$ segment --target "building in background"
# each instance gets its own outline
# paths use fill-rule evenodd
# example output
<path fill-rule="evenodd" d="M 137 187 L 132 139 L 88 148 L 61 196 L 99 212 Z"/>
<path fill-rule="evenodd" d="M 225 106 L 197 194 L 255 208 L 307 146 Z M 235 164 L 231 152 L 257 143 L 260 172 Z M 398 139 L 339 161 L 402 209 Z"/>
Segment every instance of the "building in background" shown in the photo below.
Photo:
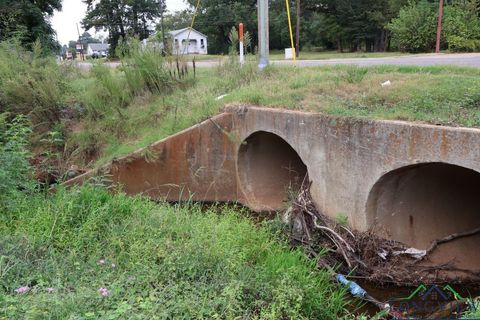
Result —
<path fill-rule="evenodd" d="M 175 54 L 208 54 L 208 49 L 207 36 L 200 32 L 194 29 L 186 28 L 182 28 L 184 29 L 174 30 L 169 32 L 169 34 L 172 39 L 172 52 Z"/>
<path fill-rule="evenodd" d="M 94 58 L 98 58 L 105 57 L 108 55 L 109 44 L 103 43 L 88 43 L 87 46 L 86 56 Z"/>

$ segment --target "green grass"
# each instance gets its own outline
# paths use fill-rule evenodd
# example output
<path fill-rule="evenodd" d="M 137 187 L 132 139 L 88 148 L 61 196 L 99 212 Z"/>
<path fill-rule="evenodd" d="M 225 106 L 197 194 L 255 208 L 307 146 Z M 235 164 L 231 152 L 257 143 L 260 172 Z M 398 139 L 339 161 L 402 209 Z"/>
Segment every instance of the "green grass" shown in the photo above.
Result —
<path fill-rule="evenodd" d="M 374 58 L 389 57 L 396 56 L 407 55 L 407 53 L 395 52 L 347 52 L 341 53 L 337 51 L 321 51 L 317 52 L 313 51 L 301 51 L 298 60 L 316 60 L 335 59 L 358 58 Z M 271 50 L 270 53 L 270 60 L 284 60 L 285 54 L 283 50 Z"/>
<path fill-rule="evenodd" d="M 237 209 L 215 207 L 207 210 L 195 205 L 172 206 L 165 204 L 155 204 L 139 197 L 128 197 L 123 194 L 111 195 L 106 189 L 90 186 L 69 190 L 60 190 L 55 194 L 24 197 L 17 201 L 16 207 L 0 215 L 0 319 L 253 319 L 334 319 L 348 317 L 343 290 L 338 289 L 327 272 L 317 269 L 315 261 L 311 261 L 300 251 L 291 249 L 267 224 L 255 225 Z M 21 294 L 15 293 L 15 289 L 28 285 L 29 293 Z M 108 296 L 101 296 L 99 288 L 108 289 Z"/>
<path fill-rule="evenodd" d="M 317 52 L 313 51 L 301 51 L 300 55 L 299 60 L 317 60 L 334 59 L 357 58 L 375 58 L 386 57 L 403 56 L 408 55 L 408 53 L 396 52 L 348 52 L 340 53 L 337 51 L 321 51 Z M 213 61 L 224 60 L 229 57 L 225 55 L 216 55 L 212 54 L 204 55 L 189 55 L 182 55 L 186 60 L 191 61 L 194 57 L 196 61 Z M 284 60 L 285 55 L 283 50 L 270 50 L 270 60 Z"/>
<path fill-rule="evenodd" d="M 406 67 L 384 66 L 365 68 L 350 66 L 336 66 L 302 69 L 282 68 L 277 71 L 274 78 L 245 86 L 226 98 L 226 102 L 240 101 L 273 107 L 277 107 L 351 117 L 364 117 L 380 119 L 394 119 L 457 126 L 480 127 L 480 70 L 454 67 Z M 392 85 L 384 87 L 380 85 L 388 79 Z"/>
<path fill-rule="evenodd" d="M 196 85 L 159 96 L 151 96 L 146 100 L 138 100 L 124 110 L 124 120 L 114 114 L 97 121 L 86 121 L 78 132 L 72 133 L 69 144 L 84 150 L 97 149 L 97 166 L 113 158 L 124 155 L 191 126 L 219 112 L 226 103 L 245 103 L 269 107 L 322 113 L 337 116 L 403 120 L 445 125 L 473 127 L 480 127 L 480 70 L 476 69 L 444 66 L 424 67 L 394 66 L 380 66 L 367 68 L 351 66 L 330 66 L 310 68 L 297 68 L 273 66 L 261 73 L 256 70 L 253 60 L 243 68 L 225 65 L 219 68 L 197 69 Z M 381 83 L 391 80 L 391 86 L 382 87 Z M 223 100 L 215 100 L 219 95 L 228 94 Z"/>

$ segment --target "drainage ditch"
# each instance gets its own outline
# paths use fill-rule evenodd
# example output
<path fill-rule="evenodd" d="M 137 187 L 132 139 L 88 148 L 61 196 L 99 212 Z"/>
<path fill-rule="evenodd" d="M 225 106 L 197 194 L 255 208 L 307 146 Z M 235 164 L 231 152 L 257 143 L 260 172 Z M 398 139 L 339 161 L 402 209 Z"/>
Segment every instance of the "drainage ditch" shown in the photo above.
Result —
<path fill-rule="evenodd" d="M 358 311 L 374 315 L 381 309 L 391 317 L 415 319 L 424 318 L 458 318 L 468 309 L 476 308 L 475 303 L 467 298 L 480 296 L 480 273 L 475 271 L 480 265 L 480 256 L 475 254 L 480 238 L 478 215 L 480 211 L 480 173 L 458 166 L 441 163 L 428 163 L 409 166 L 395 170 L 383 176 L 370 191 L 366 210 L 371 230 L 367 232 L 358 232 L 332 221 L 316 209 L 310 196 L 307 167 L 292 146 L 278 135 L 268 132 L 260 131 L 252 134 L 241 144 L 238 155 L 237 171 L 242 193 L 250 207 L 256 211 L 277 211 L 291 204 L 286 213 L 287 219 L 292 227 L 292 242 L 297 246 L 302 246 L 309 255 L 318 261 L 319 267 L 330 269 L 333 276 L 347 275 L 346 285 L 358 285 L 366 290 L 363 299 L 369 302 Z"/>

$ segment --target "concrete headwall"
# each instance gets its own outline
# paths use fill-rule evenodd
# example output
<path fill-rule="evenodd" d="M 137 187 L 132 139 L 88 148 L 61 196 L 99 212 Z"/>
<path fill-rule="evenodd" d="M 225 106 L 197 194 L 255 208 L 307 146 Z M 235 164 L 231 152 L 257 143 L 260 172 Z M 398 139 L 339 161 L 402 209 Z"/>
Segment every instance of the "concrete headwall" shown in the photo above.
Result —
<path fill-rule="evenodd" d="M 236 147 L 229 136 L 233 123 L 233 115 L 228 113 L 224 113 L 185 130 L 126 156 L 114 160 L 99 169 L 93 170 L 66 182 L 66 185 L 73 185 L 83 183 L 94 176 L 103 175 L 106 181 L 111 181 L 112 185 L 120 186 L 126 194 L 142 194 L 158 200 L 177 201 L 189 200 L 200 201 L 218 201 L 225 202 L 236 201 L 237 182 L 235 176 Z"/>
<path fill-rule="evenodd" d="M 130 156 L 119 159 L 104 167 L 115 183 L 123 184 L 128 194 L 144 193 L 153 198 L 175 201 L 189 198 L 201 201 L 238 201 L 255 210 L 280 209 L 290 190 L 298 188 L 307 172 L 312 183 L 311 194 L 319 210 L 332 217 L 347 216 L 351 226 L 359 230 L 366 230 L 374 226 L 387 236 L 417 247 L 427 247 L 430 242 L 456 232 L 461 232 L 480 226 L 480 129 L 446 127 L 398 121 L 385 121 L 331 117 L 325 115 L 264 108 L 230 106 L 220 115 L 155 144 Z M 475 247 L 480 238 L 475 236 L 460 240 L 464 249 L 459 255 L 464 262 L 463 266 L 471 266 L 479 261 L 468 262 L 466 258 Z M 95 173 L 91 172 L 70 182 L 79 182 Z"/>

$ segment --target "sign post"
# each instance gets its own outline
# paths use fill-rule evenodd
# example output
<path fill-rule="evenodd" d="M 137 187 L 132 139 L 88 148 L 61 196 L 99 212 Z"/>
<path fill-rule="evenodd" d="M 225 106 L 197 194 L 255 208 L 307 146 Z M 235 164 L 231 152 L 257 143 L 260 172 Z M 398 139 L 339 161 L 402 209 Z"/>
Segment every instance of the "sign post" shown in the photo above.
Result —
<path fill-rule="evenodd" d="M 243 65 L 244 63 L 244 27 L 243 23 L 240 23 L 239 26 L 239 44 L 240 60 L 240 64 Z"/>

